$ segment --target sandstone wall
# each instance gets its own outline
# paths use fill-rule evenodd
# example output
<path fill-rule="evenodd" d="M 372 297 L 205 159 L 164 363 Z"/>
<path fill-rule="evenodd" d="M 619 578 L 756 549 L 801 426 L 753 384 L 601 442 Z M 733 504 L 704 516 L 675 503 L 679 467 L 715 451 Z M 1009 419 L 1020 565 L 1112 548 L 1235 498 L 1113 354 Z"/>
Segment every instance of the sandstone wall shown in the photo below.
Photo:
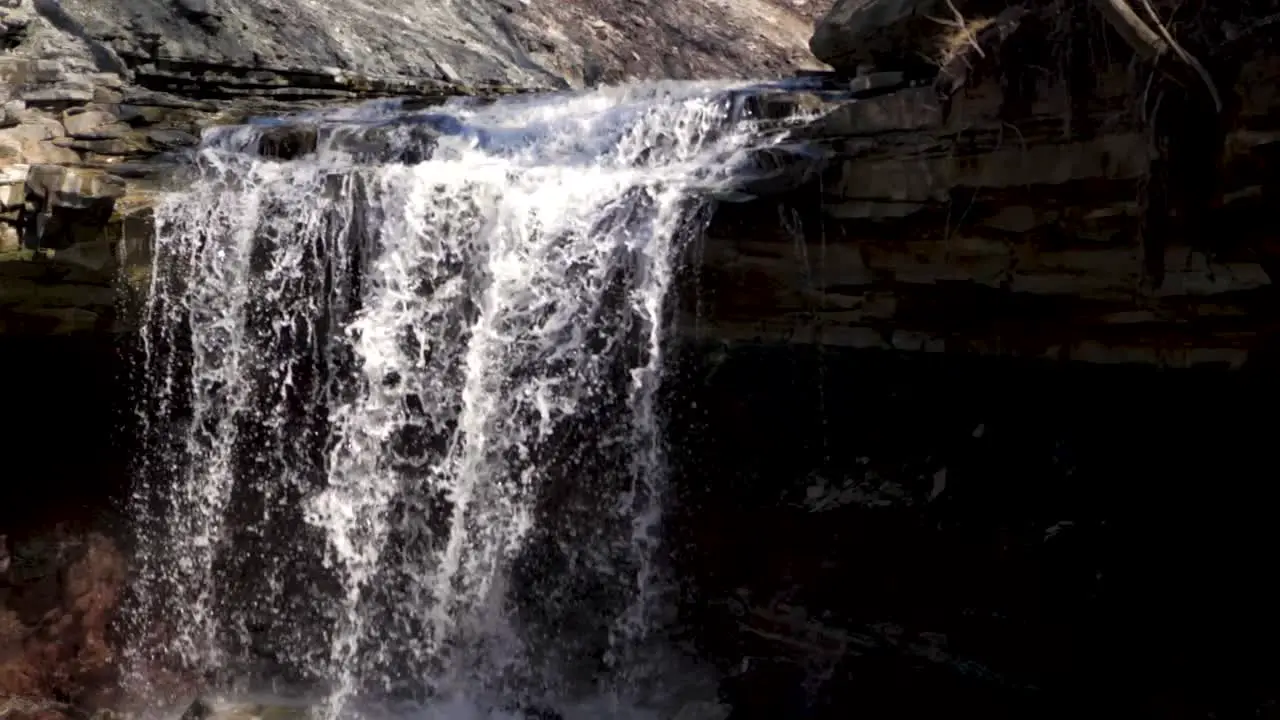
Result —
<path fill-rule="evenodd" d="M 1149 114 L 1157 93 L 1143 93 L 1154 72 L 1122 54 L 1090 65 L 1090 91 L 1083 95 L 1070 79 L 1048 72 L 1035 75 L 1031 93 L 1013 93 L 1008 73 L 988 70 L 945 98 L 930 84 L 912 88 L 893 72 L 867 76 L 864 83 L 884 82 L 890 92 L 841 106 L 805 130 L 808 138 L 828 153 L 825 173 L 787 196 L 721 208 L 695 261 L 701 273 L 687 288 L 685 327 L 701 337 L 732 342 L 809 343 L 900 351 L 1000 355 L 1106 363 L 1234 367 L 1269 357 L 1280 311 L 1274 292 L 1276 233 L 1271 216 L 1277 195 L 1276 157 L 1280 149 L 1280 63 L 1268 48 L 1245 57 L 1221 85 L 1233 106 L 1208 118 L 1169 91 L 1156 121 Z"/>

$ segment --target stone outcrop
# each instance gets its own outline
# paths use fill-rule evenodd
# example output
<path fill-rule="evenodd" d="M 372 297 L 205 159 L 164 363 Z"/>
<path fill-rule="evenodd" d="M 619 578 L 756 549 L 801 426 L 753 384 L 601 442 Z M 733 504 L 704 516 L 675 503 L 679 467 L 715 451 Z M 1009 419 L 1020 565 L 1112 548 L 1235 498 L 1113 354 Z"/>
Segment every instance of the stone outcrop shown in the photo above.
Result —
<path fill-rule="evenodd" d="M 0 534 L 0 701 L 18 709 L 12 698 L 62 699 L 84 708 L 102 701 L 93 695 L 112 682 L 117 663 L 107 636 L 109 622 L 113 621 L 124 579 L 124 560 L 117 546 L 102 534 L 72 534 L 56 532 L 14 541 Z"/>
<path fill-rule="evenodd" d="M 429 103 L 460 95 L 490 95 L 655 77 L 773 76 L 821 66 L 804 48 L 812 18 L 824 9 L 817 0 L 638 4 L 613 0 L 536 3 L 502 0 L 466 4 L 272 0 L 5 0 L 0 10 L 0 190 L 0 333 L 50 334 L 120 330 L 118 299 L 131 296 L 129 281 L 145 276 L 150 197 L 208 126 L 366 98 L 393 96 Z"/>
<path fill-rule="evenodd" d="M 1086 77 L 1040 70 L 1025 78 L 1008 68 L 1056 67 L 1032 63 L 1044 40 L 1033 29 L 991 48 L 968 58 L 974 72 L 956 88 L 888 82 L 890 92 L 838 108 L 804 131 L 811 143 L 827 151 L 824 175 L 780 199 L 722 208 L 702 249 L 701 273 L 688 296 L 688 332 L 727 341 L 809 343 L 906 351 L 991 354 L 1108 363 L 1237 367 L 1269 355 L 1280 312 L 1274 294 L 1275 236 L 1268 214 L 1278 189 L 1273 157 L 1280 146 L 1280 65 L 1266 45 L 1235 45 L 1235 59 L 1218 57 L 1218 90 L 1232 102 L 1218 115 L 1120 48 L 1114 60 L 1090 59 Z M 842 8 L 882 14 L 905 3 L 839 3 L 815 37 L 839 37 Z M 891 12 L 862 27 L 869 39 L 895 28 Z"/>
<path fill-rule="evenodd" d="M 942 39 L 948 29 L 946 22 L 955 20 L 955 4 L 944 0 L 838 0 L 817 25 L 809 45 L 815 55 L 838 70 L 853 73 L 862 68 L 877 68 L 925 65 L 940 54 Z"/>
<path fill-rule="evenodd" d="M 349 0 L 109 0 L 40 0 L 34 7 L 44 17 L 75 32 L 133 70 L 140 85 L 184 81 L 182 64 L 188 72 L 264 73 L 289 69 L 352 78 L 403 78 L 475 85 L 559 86 L 650 77 L 768 76 L 818 64 L 804 49 L 811 27 L 804 11 L 817 3 L 755 0 L 739 3 L 694 2 L 680 5 L 593 0 L 547 3 L 499 0 L 471 3 L 402 2 L 368 3 Z M 247 88 L 259 88 L 266 78 L 246 77 Z"/>
<path fill-rule="evenodd" d="M 782 157 L 780 180 L 756 184 L 752 203 L 722 206 L 710 232 L 689 325 L 725 341 L 806 342 L 909 351 L 989 353 L 1096 362 L 1239 366 L 1270 351 L 1271 258 L 1263 211 L 1274 189 L 1267 158 L 1276 146 L 1277 98 L 1269 89 L 1280 71 L 1263 45 L 1233 44 L 1239 63 L 1221 73 L 1234 106 L 1223 118 L 1221 161 L 1171 172 L 1165 149 L 1170 118 L 1188 116 L 1170 98 L 1156 122 L 1147 113 L 1153 97 L 1167 94 L 1154 70 L 1133 63 L 1127 53 L 1089 60 L 1090 83 L 1056 70 L 1016 78 L 999 64 L 1058 68 L 1039 56 L 1036 23 L 1025 20 L 989 37 L 981 21 L 952 54 L 960 59 L 932 85 L 912 58 L 955 40 L 914 24 L 938 22 L 932 4 L 839 2 L 819 25 L 814 50 L 846 73 L 872 62 L 897 63 L 902 71 L 823 81 L 846 99 L 795 139 L 803 157 Z M 410 96 L 431 103 L 448 94 L 506 92 L 534 77 L 474 59 L 467 74 L 377 75 L 386 68 L 361 55 L 308 55 L 330 45 L 276 43 L 258 50 L 259 65 L 224 43 L 225 18 L 150 5 L 133 16 L 69 2 L 54 12 L 43 6 L 19 6 L 9 17 L 27 17 L 15 53 L 0 59 L 9 94 L 0 148 L 9 162 L 0 173 L 0 278 L 0 321 L 8 332 L 64 333 L 119 328 L 120 277 L 145 277 L 145 243 L 132 243 L 149 235 L 148 200 L 205 127 L 253 116 L 380 95 Z M 1214 177 L 1212 223 L 1234 241 L 1201 248 L 1181 220 L 1190 209 L 1151 208 L 1177 199 L 1165 180 L 1172 175 Z M 663 69 L 622 64 L 600 77 L 717 74 L 726 68 L 694 63 Z M 548 12 L 605 14 L 621 9 L 563 4 Z M 257 18 L 272 28 L 278 13 L 238 13 L 226 4 L 226 17 Z M 292 137 L 263 153 L 300 153 Z M 615 52 L 629 47 L 604 29 L 600 35 Z M 635 38 L 667 26 L 635 22 Z M 1097 20 L 1090 5 L 1072 11 Z M 977 3 L 951 4 L 972 13 Z M 104 58 L 119 58 L 120 74 Z"/>

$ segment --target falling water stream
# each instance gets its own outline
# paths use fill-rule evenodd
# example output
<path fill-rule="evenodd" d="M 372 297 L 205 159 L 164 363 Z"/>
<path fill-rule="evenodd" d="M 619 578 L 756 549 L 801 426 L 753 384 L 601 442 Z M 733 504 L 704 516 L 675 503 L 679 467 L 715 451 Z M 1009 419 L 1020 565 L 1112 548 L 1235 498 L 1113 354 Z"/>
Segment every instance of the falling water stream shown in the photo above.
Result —
<path fill-rule="evenodd" d="M 149 445 L 139 464 L 134 502 L 141 550 L 132 616 L 140 619 L 129 657 L 134 682 L 145 691 L 159 666 L 226 686 L 255 677 L 320 689 L 326 718 L 350 714 L 370 698 L 440 707 L 505 708 L 622 691 L 638 683 L 663 618 L 665 580 L 657 551 L 665 480 L 659 388 L 673 279 L 684 250 L 701 231 L 715 193 L 728 190 L 751 152 L 786 136 L 743 109 L 738 85 L 664 84 L 412 110 L 393 102 L 209 131 L 197 156 L 195 183 L 165 198 L 157 212 L 154 273 L 145 311 L 145 396 L 138 401 Z M 315 150 L 288 160 L 263 155 L 264 141 L 284 133 Z"/>

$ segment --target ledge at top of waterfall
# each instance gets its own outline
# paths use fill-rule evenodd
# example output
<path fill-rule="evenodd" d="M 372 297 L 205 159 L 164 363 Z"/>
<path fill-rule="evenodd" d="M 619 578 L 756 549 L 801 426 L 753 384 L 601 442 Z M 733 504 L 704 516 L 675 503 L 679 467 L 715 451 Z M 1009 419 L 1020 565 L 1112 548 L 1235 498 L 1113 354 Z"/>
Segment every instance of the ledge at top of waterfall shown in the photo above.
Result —
<path fill-rule="evenodd" d="M 590 91 L 518 96 L 482 101 L 459 97 L 438 106 L 415 107 L 413 101 L 391 100 L 275 118 L 256 118 L 243 125 L 208 128 L 196 162 L 232 179 L 247 165 L 257 162 L 303 162 L 331 173 L 371 166 L 433 162 L 455 166 L 465 163 L 469 178 L 505 182 L 513 172 L 549 179 L 562 171 L 644 175 L 655 181 L 672 180 L 726 199 L 744 199 L 743 193 L 764 194 L 789 189 L 812 177 L 826 159 L 823 152 L 793 138 L 792 133 L 850 94 L 821 87 L 821 80 L 799 78 L 775 82 L 662 82 L 602 88 Z"/>
<path fill-rule="evenodd" d="M 146 449 L 138 464 L 134 512 L 140 545 L 130 665 L 144 687 L 146 668 L 174 666 L 201 677 L 287 679 L 324 690 L 329 719 L 357 700 L 488 697 L 499 705 L 554 703 L 594 691 L 638 688 L 661 642 L 671 598 L 660 551 L 666 474 L 661 384 L 678 258 L 705 226 L 709 196 L 740 189 L 741 177 L 772 172 L 768 160 L 815 108 L 804 85 L 666 84 L 415 109 L 389 102 L 211 130 L 198 154 L 195 181 L 157 206 L 154 267 L 144 322 L 143 398 Z"/>

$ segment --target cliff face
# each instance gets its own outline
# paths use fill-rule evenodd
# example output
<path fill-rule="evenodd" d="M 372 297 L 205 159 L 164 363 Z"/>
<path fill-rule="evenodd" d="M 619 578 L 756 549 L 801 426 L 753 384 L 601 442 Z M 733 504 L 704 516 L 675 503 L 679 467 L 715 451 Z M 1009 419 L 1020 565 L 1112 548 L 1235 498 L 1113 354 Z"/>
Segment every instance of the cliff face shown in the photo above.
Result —
<path fill-rule="evenodd" d="M 1280 73 L 1265 26 L 1234 29 L 1229 54 L 1208 54 L 1225 108 L 1217 114 L 1130 50 L 1088 2 L 1065 7 L 1048 21 L 1028 6 L 983 16 L 981 3 L 957 4 L 969 25 L 938 25 L 929 3 L 838 3 L 820 24 L 813 47 L 846 74 L 872 61 L 900 69 L 861 77 L 829 75 L 825 85 L 846 97 L 796 140 L 825 158 L 820 169 L 806 165 L 750 203 L 722 206 L 698 262 L 698 307 L 688 306 L 688 330 L 732 342 L 799 342 L 908 351 L 996 354 L 1092 362 L 1239 366 L 1267 355 L 1275 320 L 1270 273 L 1276 244 L 1264 219 L 1275 190 L 1272 162 L 1280 119 L 1275 81 Z M 1 320 L 8 332 L 64 333 L 115 329 L 122 265 L 135 267 L 125 278 L 145 275 L 148 198 L 204 127 L 251 116 L 382 95 L 416 96 L 428 102 L 459 92 L 488 94 L 574 82 L 657 76 L 766 75 L 811 65 L 799 48 L 803 14 L 817 15 L 814 5 L 734 5 L 735 17 L 681 26 L 660 7 L 639 17 L 633 4 L 565 3 L 540 8 L 480 8 L 463 20 L 423 11 L 420 27 L 450 26 L 427 43 L 409 43 L 396 19 L 355 14 L 376 30 L 365 49 L 340 25 L 325 31 L 349 39 L 292 38 L 284 6 L 224 3 L 196 12 L 174 5 L 113 6 L 71 2 L 6 9 L 14 52 L 0 60 L 9 98 L 0 145 L 7 163 L 0 178 Z M 594 28 L 589 37 L 550 42 L 542 62 L 512 50 L 521 23 L 543 27 L 543 39 L 559 37 L 557 27 Z M 746 30 L 747 14 L 772 29 L 761 38 Z M 687 10 L 697 16 L 729 11 L 716 4 Z M 466 33 L 501 27 L 482 42 Z M 428 69 L 432 61 L 454 68 L 450 73 Z"/>
<path fill-rule="evenodd" d="M 1271 91 L 1280 68 L 1268 57 L 1247 63 L 1236 89 L 1246 101 L 1222 153 L 1219 194 L 1204 227 L 1213 229 L 1208 238 L 1185 232 L 1185 212 L 1167 211 L 1164 229 L 1153 227 L 1150 195 L 1162 172 L 1151 134 L 1132 113 L 1133 87 L 1123 69 L 1112 66 L 1100 75 L 1101 92 L 1073 110 L 1066 88 L 1048 86 L 1029 114 L 1012 121 L 1002 118 L 1003 97 L 994 82 L 961 91 L 945 116 L 932 88 L 909 89 L 843 106 L 811 129 L 831 155 L 825 174 L 780 200 L 722 207 L 702 249 L 699 303 L 689 321 L 703 337 L 733 341 L 805 343 L 924 352 L 989 354 L 1108 363 L 1241 366 L 1264 351 L 1278 319 L 1270 273 L 1274 235 L 1266 218 L 1276 192 L 1268 158 L 1278 149 L 1280 99 Z"/>
<path fill-rule="evenodd" d="M 707 338 L 766 342 L 792 342 L 911 351 L 990 354 L 1109 363 L 1238 367 L 1267 355 L 1278 315 L 1273 286 L 1276 238 L 1267 216 L 1276 196 L 1275 154 L 1280 147 L 1280 98 L 1274 90 L 1279 71 L 1263 7 L 1237 8 L 1231 37 L 1192 47 L 1210 69 L 1221 112 L 1204 90 L 1142 61 L 1090 4 L 1026 4 L 1011 15 L 974 3 L 847 0 L 838 4 L 819 26 L 812 45 L 822 58 L 850 73 L 875 61 L 903 71 L 863 76 L 867 86 L 883 85 L 884 94 L 841 106 L 806 131 L 829 154 L 825 173 L 782 200 L 722 209 L 705 245 L 696 328 Z M 1172 18 L 1188 46 L 1221 18 L 1202 19 L 1212 8 L 1188 2 Z"/>
<path fill-rule="evenodd" d="M 130 305 L 144 290 L 148 272 L 152 201 L 171 183 L 180 183 L 184 155 L 212 125 L 369 98 L 397 96 L 427 105 L 458 94 L 486 96 L 652 77 L 776 76 L 821 66 L 806 49 L 814 3 L 766 0 L 744 3 L 522 2 L 394 3 L 191 0 L 0 0 L 0 375 L 8 381 L 0 397 L 0 428 L 16 459 L 1 470 L 9 494 L 0 504 L 0 717 L 49 720 L 86 714 L 117 703 L 109 693 L 120 669 L 119 638 L 110 630 L 127 569 L 127 533 L 116 519 L 127 493 L 133 402 L 123 356 L 133 321 Z"/>
<path fill-rule="evenodd" d="M 449 96 L 498 94 L 645 78 L 770 77 L 821 66 L 804 47 L 818 3 L 760 0 L 743 3 L 642 3 L 596 0 L 535 4 L 502 0 L 471 3 L 370 4 L 343 0 L 322 3 L 282 0 L 8 0 L 0 6 L 0 33 L 6 52 L 0 59 L 0 332 L 34 334 L 119 331 L 117 301 L 130 294 L 130 282 L 145 276 L 149 199 L 175 165 L 175 156 L 195 145 L 202 130 L 210 125 L 372 97 L 395 96 L 434 102 Z"/>
<path fill-rule="evenodd" d="M 1225 383 L 1082 364 L 1233 368 L 1269 361 L 1280 312 L 1273 287 L 1278 247 L 1271 218 L 1280 136 L 1280 68 L 1267 25 L 1241 24 L 1218 59 L 1199 45 L 1225 107 L 1219 112 L 1136 56 L 1087 2 L 1065 9 L 1066 35 L 1049 34 L 1030 6 L 962 4 L 961 42 L 931 25 L 948 3 L 843 2 L 824 20 L 813 48 L 836 69 L 810 99 L 827 112 L 795 138 L 803 153 L 777 156 L 778 182 L 756 186 L 754 200 L 720 205 L 684 279 L 684 365 L 673 370 L 673 440 L 680 499 L 672 540 L 692 589 L 687 612 L 708 652 L 732 664 L 746 655 L 817 657 L 830 664 L 833 697 L 861 687 L 864 711 L 900 716 L 905 702 L 944 697 L 977 711 L 1044 717 L 1051 708 L 1096 712 L 1116 688 L 1135 713 L 1258 710 L 1278 697 L 1242 647 L 1207 628 L 1206 612 L 1232 618 L 1231 637 L 1271 639 L 1267 590 L 1219 568 L 1222 557 L 1263 568 L 1269 523 L 1234 511 L 1275 505 L 1249 468 L 1265 466 L 1269 423 L 1249 421 L 1276 389 L 1234 377 Z M 48 491 L 23 505 L 0 502 L 0 693 L 56 699 L 61 705 L 21 706 L 27 715 L 101 707 L 113 667 L 106 627 L 123 578 L 121 536 L 102 511 L 124 494 L 127 425 L 103 409 L 129 406 L 118 364 L 111 336 L 130 329 L 123 309 L 147 277 L 151 206 L 204 128 L 253 116 L 392 95 L 432 102 L 453 94 L 494 94 L 641 77 L 773 76 L 819 65 L 803 48 L 818 3 L 498 2 L 411 5 L 392 13 L 361 2 L 288 3 L 284 0 L 0 0 L 0 374 L 11 379 L 0 428 L 35 465 L 11 482 Z M 1048 369 L 989 357 L 1079 361 Z M 1126 663 L 1143 668 L 1141 690 L 1126 685 Z M 1232 588 L 1216 596 L 1203 588 L 1203 577 Z M 907 680 L 923 666 L 936 680 Z M 987 356 L 981 364 L 941 355 Z M 854 77 L 868 63 L 883 72 Z"/>

